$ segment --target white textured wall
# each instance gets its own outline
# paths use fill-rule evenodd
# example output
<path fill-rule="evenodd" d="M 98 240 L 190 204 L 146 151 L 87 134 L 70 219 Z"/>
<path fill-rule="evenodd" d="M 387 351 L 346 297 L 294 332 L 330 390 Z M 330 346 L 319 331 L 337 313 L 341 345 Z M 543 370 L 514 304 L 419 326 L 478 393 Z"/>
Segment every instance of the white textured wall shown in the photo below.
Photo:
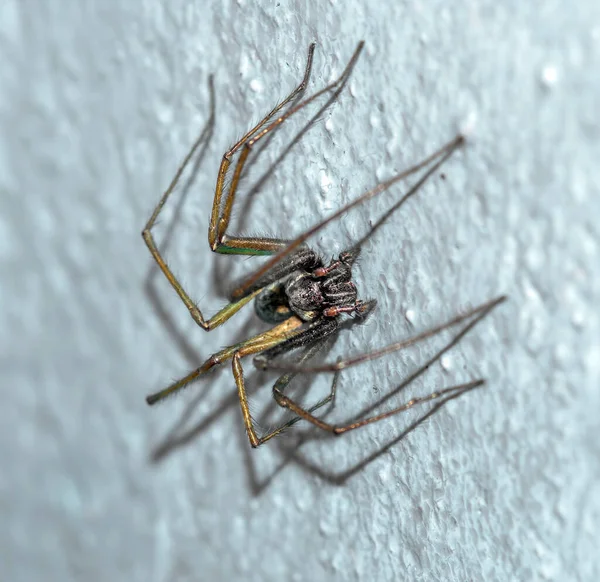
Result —
<path fill-rule="evenodd" d="M 135 2 L 4 0 L 0 5 L 0 375 L 3 402 L 0 411 L 0 578 L 7 581 L 334 580 L 595 580 L 599 579 L 600 463 L 599 178 L 600 5 L 594 0 L 566 4 L 558 1 L 387 2 L 262 2 L 155 1 Z M 437 178 L 369 244 L 357 275 L 362 294 L 380 298 L 379 312 L 330 354 L 384 345 L 504 291 L 512 297 L 408 392 L 418 393 L 483 375 L 489 387 L 451 403 L 401 441 L 386 449 L 418 415 L 401 416 L 336 440 L 311 440 L 295 450 L 293 436 L 253 452 L 246 443 L 231 377 L 227 369 L 154 410 L 146 407 L 143 397 L 191 369 L 214 350 L 255 329 L 250 312 L 209 335 L 196 328 L 166 282 L 156 275 L 139 233 L 153 206 L 208 114 L 207 76 L 216 73 L 217 124 L 168 250 L 170 262 L 200 303 L 213 309 L 222 303 L 215 288 L 230 264 L 249 269 L 249 261 L 211 255 L 206 244 L 207 219 L 218 162 L 225 148 L 300 79 L 308 43 L 317 41 L 313 88 L 338 73 L 361 37 L 368 43 L 347 91 L 298 144 L 263 187 L 251 212 L 255 232 L 298 232 L 334 208 L 444 143 L 466 119 L 476 127 L 470 147 L 447 164 L 445 182 Z M 381 397 L 439 345 L 441 341 L 343 374 L 334 419 L 342 419 Z M 384 199 L 353 213 L 315 242 L 335 254 L 386 208 Z M 249 183 L 257 179 L 286 141 L 278 138 Z M 255 416 L 261 419 L 270 390 L 253 397 Z M 163 235 L 174 213 L 168 212 L 156 232 Z"/>

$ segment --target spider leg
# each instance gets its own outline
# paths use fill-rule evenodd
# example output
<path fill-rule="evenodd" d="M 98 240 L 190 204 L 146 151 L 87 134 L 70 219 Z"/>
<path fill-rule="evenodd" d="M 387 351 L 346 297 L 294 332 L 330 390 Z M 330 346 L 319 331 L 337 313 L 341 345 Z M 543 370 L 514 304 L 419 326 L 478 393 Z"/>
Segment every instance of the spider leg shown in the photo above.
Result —
<path fill-rule="evenodd" d="M 485 381 L 481 379 L 475 381 L 446 388 L 432 393 L 424 397 L 417 397 L 412 399 L 400 406 L 384 413 L 377 415 L 341 426 L 329 424 L 314 416 L 310 411 L 306 410 L 300 406 L 291 399 L 283 394 L 276 394 L 276 400 L 279 405 L 290 410 L 305 420 L 310 422 L 319 428 L 337 435 L 374 423 L 397 414 L 408 410 L 419 404 L 431 401 L 446 396 L 450 399 L 456 398 L 466 392 L 484 385 Z"/>
<path fill-rule="evenodd" d="M 421 187 L 457 149 L 463 145 L 464 139 L 463 135 L 459 135 L 422 161 L 406 170 L 379 184 L 373 188 L 339 209 L 279 249 L 277 253 L 252 274 L 245 281 L 232 295 L 233 300 L 239 299 L 252 289 L 258 281 L 278 263 L 294 252 L 312 236 L 351 209 L 382 193 L 395 183 L 407 177 L 428 166 L 429 168 L 398 202 L 394 205 L 393 209 L 397 208 L 407 200 L 418 192 Z"/>
<path fill-rule="evenodd" d="M 507 296 L 501 296 L 468 311 L 440 325 L 404 340 L 388 345 L 383 348 L 334 362 L 316 366 L 301 366 L 291 363 L 272 361 L 271 356 L 277 353 L 279 347 L 276 346 L 265 353 L 261 353 L 254 358 L 254 365 L 260 369 L 275 369 L 299 373 L 334 372 L 401 350 L 436 335 L 445 330 L 473 317 L 473 321 L 466 326 L 470 329 L 492 311 L 498 305 L 506 300 Z"/>
<path fill-rule="evenodd" d="M 232 360 L 232 371 L 238 391 L 243 420 L 251 447 L 255 448 L 277 435 L 300 420 L 304 415 L 297 415 L 301 418 L 294 418 L 262 437 L 258 436 L 254 423 L 250 413 L 241 359 L 245 355 L 273 349 L 280 345 L 282 346 L 281 351 L 286 352 L 301 346 L 308 346 L 308 350 L 300 357 L 299 361 L 303 362 L 312 357 L 320 350 L 328 337 L 337 330 L 338 326 L 337 320 L 324 319 L 311 324 L 306 328 L 285 338 L 271 346 L 264 345 L 260 350 L 253 347 L 251 351 L 238 350 L 233 353 Z M 273 387 L 273 395 L 278 403 L 278 396 L 283 394 L 284 390 L 296 374 L 295 372 L 290 372 L 281 376 Z M 338 374 L 334 374 L 330 394 L 309 409 L 308 415 L 332 400 L 335 396 Z"/>
<path fill-rule="evenodd" d="M 329 394 L 307 409 L 309 413 L 312 413 L 329 403 L 333 402 L 336 394 L 339 372 L 335 372 L 333 377 Z M 282 433 L 302 419 L 302 416 L 296 416 L 259 438 L 259 445 L 261 445 Z M 324 346 L 327 342 L 328 337 L 324 337 L 313 344 L 302 355 L 297 362 L 302 363 L 314 357 Z M 276 393 L 282 393 L 297 374 L 293 372 L 289 372 L 279 377 L 272 389 L 274 397 Z"/>
<path fill-rule="evenodd" d="M 306 410 L 310 414 L 311 414 L 325 405 L 334 401 L 336 393 L 338 380 L 340 371 L 339 371 L 334 374 L 329 394 Z M 259 439 L 260 440 L 259 444 L 262 444 L 281 434 L 301 420 L 303 420 L 302 416 L 297 415 Z M 273 388 L 274 394 L 282 392 L 287 386 L 291 380 L 286 378 L 287 375 L 283 375 L 277 382 Z M 283 377 L 287 379 L 285 381 L 281 381 Z"/>
<path fill-rule="evenodd" d="M 282 106 L 273 111 L 223 155 L 218 174 L 208 234 L 209 244 L 213 251 L 226 254 L 270 255 L 287 247 L 290 242 L 286 240 L 258 237 L 231 237 L 226 235 L 238 185 L 246 162 L 252 148 L 262 139 L 303 108 L 325 93 L 334 91 L 334 95 L 339 94 L 345 85 L 364 45 L 362 40 L 358 45 L 349 62 L 340 77 L 322 89 L 295 105 L 275 119 L 270 121 L 274 115 Z M 223 199 L 226 177 L 233 155 L 241 148 L 224 204 Z M 301 87 L 305 87 L 311 69 L 313 45 L 311 45 L 305 76 Z M 283 104 L 287 103 L 298 94 L 294 92 Z"/>
<path fill-rule="evenodd" d="M 147 404 L 153 405 L 179 391 L 217 366 L 230 359 L 258 353 L 271 348 L 303 332 L 301 328 L 303 321 L 293 316 L 270 329 L 240 343 L 229 346 L 210 356 L 201 366 L 162 390 L 146 397 Z"/>
<path fill-rule="evenodd" d="M 250 294 L 231 303 L 209 319 L 205 319 L 201 311 L 194 303 L 179 281 L 175 276 L 159 251 L 151 231 L 166 202 L 178 183 L 183 173 L 206 134 L 202 132 L 187 154 L 168 187 L 162 196 L 145 226 L 142 235 L 145 242 L 152 256 L 167 279 L 187 308 L 195 322 L 204 329 L 208 331 L 215 328 L 231 317 L 255 296 Z M 250 136 L 260 129 L 276 114 L 287 105 L 299 97 L 304 91 L 310 76 L 315 45 L 312 43 L 309 48 L 306 68 L 302 82 L 294 89 L 286 99 L 279 104 L 258 124 L 245 135 L 228 153 L 231 155 L 244 144 Z M 214 123 L 215 111 L 215 102 L 213 76 L 209 76 L 210 111 L 209 126 Z M 257 239 L 257 245 L 252 249 L 252 239 L 250 239 L 246 248 L 236 254 L 264 254 L 260 246 L 260 239 Z M 236 253 L 235 249 L 228 252 Z"/>
<path fill-rule="evenodd" d="M 202 314 L 173 273 L 162 256 L 154 240 L 151 230 L 164 206 L 180 179 L 183 172 L 189 163 L 198 147 L 203 140 L 205 134 L 202 132 L 195 142 L 179 167 L 171 182 L 159 201 L 144 228 L 142 232 L 142 236 L 152 256 L 167 279 L 182 301 L 188 309 L 195 322 L 206 330 L 210 330 L 214 326 L 211 320 L 205 320 Z M 212 74 L 209 78 L 210 112 L 209 122 L 207 127 L 214 123 L 215 111 L 215 103 L 213 77 Z M 245 302 L 238 307 L 239 309 Z"/>
<path fill-rule="evenodd" d="M 310 367 L 299 365 L 280 364 L 271 360 L 275 357 L 293 348 L 304 334 L 299 334 L 261 353 L 254 358 L 255 365 L 260 368 L 288 369 L 288 374 L 304 372 L 314 372 L 333 371 L 337 374 L 346 367 L 393 352 L 433 335 L 468 318 L 475 316 L 473 320 L 456 335 L 461 338 L 490 312 L 497 305 L 505 299 L 501 297 L 476 308 L 442 325 L 402 342 L 398 342 L 380 350 L 344 360 L 338 358 L 337 363 Z M 480 379 L 475 381 L 450 387 L 436 391 L 424 397 L 414 398 L 392 410 L 344 425 L 332 425 L 314 416 L 313 410 L 304 408 L 283 393 L 276 383 L 273 392 L 274 398 L 279 405 L 290 410 L 299 417 L 326 431 L 336 434 L 340 434 L 384 419 L 409 409 L 419 404 L 445 397 L 447 401 L 456 398 L 468 391 L 484 385 L 484 380 Z M 451 340 L 450 345 L 455 345 L 455 339 Z"/>
<path fill-rule="evenodd" d="M 258 123 L 241 138 L 224 154 L 224 158 L 230 158 L 248 139 L 265 125 L 276 114 L 298 97 L 304 93 L 309 80 L 312 68 L 313 57 L 316 44 L 311 42 L 308 51 L 307 62 L 305 68 L 305 72 L 302 81 L 282 102 L 278 104 Z"/>

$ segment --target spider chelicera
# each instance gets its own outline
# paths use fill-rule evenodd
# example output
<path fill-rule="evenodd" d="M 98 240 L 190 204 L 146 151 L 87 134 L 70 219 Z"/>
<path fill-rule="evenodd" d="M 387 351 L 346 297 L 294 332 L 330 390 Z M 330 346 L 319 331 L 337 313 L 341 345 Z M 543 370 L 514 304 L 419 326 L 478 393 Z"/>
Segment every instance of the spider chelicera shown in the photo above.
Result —
<path fill-rule="evenodd" d="M 166 201 L 174 189 L 200 142 L 194 144 L 147 222 L 142 235 L 154 259 L 199 326 L 208 331 L 222 324 L 253 299 L 258 317 L 274 327 L 243 342 L 227 347 L 212 355 L 198 368 L 163 390 L 147 397 L 148 404 L 152 405 L 183 388 L 216 366 L 231 360 L 246 431 L 252 448 L 261 445 L 302 419 L 336 435 L 373 423 L 411 408 L 417 404 L 443 397 L 454 398 L 484 384 L 482 379 L 438 390 L 424 397 L 415 398 L 389 411 L 340 426 L 330 424 L 315 416 L 313 412 L 334 399 L 338 372 L 343 369 L 400 350 L 432 336 L 463 321 L 471 320 L 461 334 L 470 329 L 506 298 L 499 297 L 420 334 L 377 350 L 317 366 L 306 365 L 338 331 L 343 320 L 353 318 L 352 323 L 362 321 L 376 308 L 376 299 L 361 300 L 352 277 L 352 268 L 363 243 L 407 200 L 417 192 L 424 183 L 464 142 L 463 136 L 459 135 L 423 161 L 373 188 L 292 240 L 256 237 L 229 236 L 227 232 L 238 186 L 247 159 L 253 147 L 292 116 L 320 96 L 330 93 L 333 100 L 343 89 L 364 46 L 361 41 L 340 77 L 308 98 L 301 100 L 310 76 L 315 45 L 310 46 L 303 80 L 291 94 L 225 153 L 219 169 L 208 232 L 210 249 L 216 253 L 272 257 L 249 276 L 231 294 L 231 302 L 212 317 L 206 319 L 167 265 L 154 241 L 151 231 Z M 372 226 L 364 237 L 328 264 L 305 243 L 309 238 L 350 209 L 382 193 L 395 183 L 422 169 L 427 169 L 416 183 Z M 254 354 L 254 365 L 261 369 L 276 369 L 285 371 L 273 386 L 273 396 L 278 405 L 293 412 L 295 417 L 264 435 L 258 435 L 249 410 L 241 359 Z M 329 396 L 306 409 L 284 394 L 284 389 L 299 372 L 331 372 L 334 376 Z M 277 357 L 297 349 L 302 349 L 301 355 L 292 363 L 279 361 Z M 226 178 L 234 155 L 239 152 L 225 199 Z M 214 98 L 211 78 L 211 103 Z"/>

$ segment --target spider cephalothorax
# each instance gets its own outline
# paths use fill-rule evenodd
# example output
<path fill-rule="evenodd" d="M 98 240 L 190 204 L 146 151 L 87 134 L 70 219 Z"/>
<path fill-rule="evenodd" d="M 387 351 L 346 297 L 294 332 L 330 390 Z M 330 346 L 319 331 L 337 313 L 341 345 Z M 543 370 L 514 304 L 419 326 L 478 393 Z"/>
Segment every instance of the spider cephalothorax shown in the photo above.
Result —
<path fill-rule="evenodd" d="M 285 279 L 272 283 L 257 296 L 255 303 L 256 313 L 267 323 L 279 323 L 294 314 L 307 323 L 323 317 L 332 318 L 344 313 L 353 314 L 363 317 L 375 307 L 375 301 L 371 300 L 366 302 L 358 299 L 356 286 L 352 279 L 352 266 L 359 253 L 358 248 L 342 252 L 337 260 L 333 260 L 326 266 L 318 255 L 310 248 L 304 247 L 296 255 L 287 261 L 288 269 L 284 269 L 281 273 L 294 269 Z"/>

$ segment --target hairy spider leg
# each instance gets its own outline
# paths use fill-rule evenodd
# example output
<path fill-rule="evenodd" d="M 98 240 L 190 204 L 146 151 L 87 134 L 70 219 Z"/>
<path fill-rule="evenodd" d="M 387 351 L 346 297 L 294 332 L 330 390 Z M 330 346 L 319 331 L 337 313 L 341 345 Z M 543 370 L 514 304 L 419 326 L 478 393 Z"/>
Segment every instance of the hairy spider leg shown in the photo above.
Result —
<path fill-rule="evenodd" d="M 266 434 L 262 437 L 258 437 L 250 412 L 240 359 L 243 357 L 267 350 L 283 342 L 289 341 L 298 336 L 310 336 L 310 328 L 325 327 L 314 324 L 308 328 L 301 330 L 302 321 L 295 316 L 267 331 L 242 342 L 228 347 L 214 354 L 209 358 L 198 368 L 159 392 L 148 396 L 146 400 L 149 405 L 153 405 L 177 392 L 225 361 L 232 359 L 233 374 L 236 381 L 243 418 L 250 444 L 255 447 L 266 442 L 301 420 L 300 416 L 294 417 Z M 323 346 L 327 338 L 337 327 L 333 329 L 329 325 L 329 330 L 316 337 L 312 334 L 308 348 L 299 359 L 297 363 L 303 363 L 314 356 Z M 337 371 L 333 378 L 329 394 L 306 410 L 312 413 L 333 400 L 335 396 L 338 377 Z M 273 394 L 283 394 L 283 390 L 287 387 L 297 373 L 289 372 L 280 377 L 273 387 Z M 302 341 L 295 344 L 301 345 Z"/>
<path fill-rule="evenodd" d="M 251 237 L 227 236 L 226 231 L 228 227 L 238 185 L 247 159 L 252 148 L 262 139 L 296 113 L 327 92 L 334 91 L 334 96 L 338 95 L 344 87 L 364 46 L 364 41 L 361 41 L 341 75 L 334 81 L 290 109 L 266 125 L 273 115 L 268 116 L 224 154 L 218 174 L 208 234 L 209 244 L 212 250 L 219 253 L 229 254 L 270 255 L 286 247 L 290 241 L 285 240 L 259 237 Z M 222 200 L 227 172 L 231 164 L 232 157 L 239 148 L 242 148 L 235 166 L 231 182 L 223 206 Z M 305 78 L 310 74 L 310 66 L 314 45 L 311 45 Z"/>
<path fill-rule="evenodd" d="M 503 295 L 469 310 L 440 325 L 431 328 L 421 333 L 404 340 L 391 344 L 380 349 L 330 363 L 317 366 L 300 366 L 287 362 L 272 362 L 272 355 L 278 355 L 285 346 L 274 346 L 273 351 L 258 355 L 254 358 L 255 367 L 264 370 L 268 369 L 290 371 L 298 373 L 315 373 L 334 372 L 399 351 L 434 336 L 447 329 L 478 314 L 476 321 L 480 321 L 497 306 L 507 300 L 507 296 Z M 291 345 L 295 338 L 290 338 Z"/>
<path fill-rule="evenodd" d="M 290 410 L 303 419 L 310 422 L 319 428 L 337 435 L 374 423 L 410 409 L 417 405 L 447 396 L 450 398 L 457 397 L 468 391 L 481 386 L 486 382 L 482 379 L 442 389 L 432 393 L 424 397 L 416 397 L 396 408 L 375 416 L 370 417 L 344 426 L 338 426 L 327 423 L 316 417 L 310 412 L 301 407 L 287 396 L 280 394 L 275 394 L 275 399 L 279 405 Z"/>
<path fill-rule="evenodd" d="M 162 196 L 145 226 L 142 233 L 143 238 L 152 256 L 171 285 L 187 308 L 195 322 L 204 329 L 208 331 L 215 328 L 231 317 L 252 299 L 253 295 L 233 302 L 221 310 L 207 321 L 198 307 L 192 300 L 172 271 L 162 256 L 155 242 L 151 231 L 161 211 L 180 179 L 182 174 L 192 158 L 204 136 L 204 132 L 201 133 L 182 162 L 167 189 Z M 251 136 L 265 125 L 274 115 L 304 92 L 310 76 L 315 45 L 314 43 L 309 46 L 307 62 L 303 79 L 299 85 L 259 123 L 237 142 L 228 153 L 232 155 Z M 214 122 L 215 112 L 215 101 L 213 75 L 209 79 L 210 110 L 209 124 Z M 237 254 L 250 254 L 247 249 Z M 256 254 L 264 254 L 260 249 L 256 249 Z"/>
<path fill-rule="evenodd" d="M 442 389 L 424 397 L 412 399 L 406 403 L 389 411 L 342 426 L 331 425 L 314 416 L 313 412 L 334 397 L 337 384 L 337 374 L 346 367 L 396 351 L 423 340 L 476 315 L 478 316 L 458 333 L 460 338 L 505 298 L 499 298 L 471 310 L 445 323 L 402 342 L 398 342 L 381 350 L 345 360 L 338 358 L 335 364 L 327 364 L 323 366 L 302 366 L 308 358 L 301 357 L 294 365 L 275 362 L 271 364 L 271 359 L 303 346 L 308 346 L 308 353 L 312 356 L 311 352 L 312 346 L 320 346 L 329 336 L 338 330 L 340 324 L 338 318 L 317 320 L 304 329 L 260 353 L 254 360 L 256 366 L 263 369 L 288 369 L 287 373 L 280 377 L 273 387 L 273 396 L 278 405 L 295 413 L 296 417 L 262 437 L 258 436 L 249 408 L 241 360 L 244 354 L 235 351 L 232 358 L 232 366 L 241 406 L 243 419 L 249 441 L 253 448 L 258 447 L 301 419 L 307 420 L 321 429 L 338 434 L 370 424 L 407 410 L 419 404 L 445 397 L 452 399 L 485 383 L 482 379 Z M 296 373 L 306 372 L 322 372 L 333 370 L 335 374 L 330 395 L 307 410 L 282 392 Z"/>
<path fill-rule="evenodd" d="M 236 374 L 241 375 L 240 358 L 272 348 L 283 342 L 298 338 L 293 347 L 307 344 L 307 349 L 298 360 L 298 363 L 304 363 L 313 357 L 322 349 L 330 335 L 336 331 L 337 327 L 326 326 L 314 324 L 304 329 L 299 329 L 303 322 L 294 316 L 275 327 L 240 343 L 227 347 L 211 356 L 198 368 L 161 391 L 148 396 L 146 400 L 149 405 L 153 405 L 179 391 L 227 360 L 232 359 L 234 375 L 238 389 L 241 409 L 250 443 L 254 447 L 260 445 L 278 435 L 301 420 L 300 416 L 294 417 L 266 434 L 262 437 L 258 437 L 250 414 L 247 396 L 243 379 L 239 384 Z M 311 413 L 334 400 L 339 373 L 335 372 L 329 394 L 306 410 Z M 296 375 L 296 372 L 289 372 L 282 375 L 273 386 L 273 393 L 281 394 Z M 310 332 L 316 328 L 324 330 L 317 334 Z"/>
<path fill-rule="evenodd" d="M 231 297 L 234 301 L 238 300 L 255 288 L 256 283 L 262 279 L 273 267 L 283 259 L 293 253 L 312 236 L 351 209 L 373 198 L 389 189 L 392 185 L 434 163 L 423 175 L 394 206 L 395 210 L 417 192 L 421 187 L 456 150 L 464 144 L 464 139 L 463 135 L 459 135 L 420 162 L 376 186 L 339 209 L 291 241 L 287 242 L 285 246 L 244 280 L 242 284 L 232 292 Z"/>
<path fill-rule="evenodd" d="M 420 334 L 377 350 L 350 358 L 337 360 L 336 362 L 319 366 L 306 366 L 272 361 L 272 358 L 288 351 L 287 346 L 293 346 L 295 338 L 279 344 L 254 358 L 255 365 L 261 369 L 274 369 L 297 373 L 338 372 L 348 367 L 398 351 L 437 334 L 455 325 L 476 315 L 478 316 L 456 335 L 462 337 L 497 306 L 506 300 L 506 296 L 501 296 L 452 319 L 441 325 L 431 328 Z M 274 392 L 275 399 L 278 404 L 322 429 L 337 435 L 365 426 L 407 410 L 419 404 L 447 396 L 452 398 L 484 384 L 484 380 L 480 379 L 471 382 L 439 390 L 424 397 L 411 399 L 406 403 L 389 411 L 347 424 L 340 426 L 329 424 L 316 417 L 310 412 L 282 393 Z M 455 338 L 450 343 L 455 344 Z"/>
<path fill-rule="evenodd" d="M 295 315 L 279 324 L 242 342 L 229 346 L 210 356 L 201 366 L 162 390 L 146 397 L 147 404 L 152 405 L 170 396 L 184 388 L 193 381 L 204 375 L 216 366 L 221 364 L 235 356 L 241 357 L 258 353 L 275 346 L 279 343 L 290 339 L 295 335 L 302 332 L 301 327 L 304 322 Z"/>

